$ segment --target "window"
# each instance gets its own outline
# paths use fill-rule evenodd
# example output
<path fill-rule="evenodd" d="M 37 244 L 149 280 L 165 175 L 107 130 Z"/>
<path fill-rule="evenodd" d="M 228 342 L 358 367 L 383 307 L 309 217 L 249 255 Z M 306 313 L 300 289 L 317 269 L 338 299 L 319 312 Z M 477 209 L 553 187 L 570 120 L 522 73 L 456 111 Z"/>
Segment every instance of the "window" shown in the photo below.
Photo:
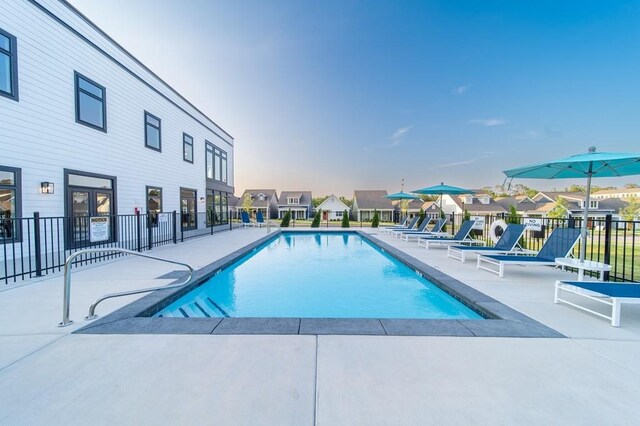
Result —
<path fill-rule="evenodd" d="M 287 203 L 290 204 L 299 204 L 299 198 L 296 198 L 290 197 L 288 198 L 287 199 Z"/>
<path fill-rule="evenodd" d="M 180 188 L 180 194 L 181 198 L 180 202 L 181 214 L 181 225 L 183 230 L 197 229 L 197 206 L 196 202 L 197 198 L 197 191 L 193 189 Z"/>
<path fill-rule="evenodd" d="M 214 225 L 228 224 L 228 195 L 226 192 L 216 191 L 211 191 L 207 196 L 207 227 Z"/>
<path fill-rule="evenodd" d="M 162 212 L 162 188 L 156 187 L 146 186 L 146 207 L 148 218 L 148 222 L 149 226 L 156 227 L 158 224 L 158 214 Z"/>
<path fill-rule="evenodd" d="M 75 77 L 76 109 L 76 122 L 80 123 L 99 130 L 106 131 L 106 89 L 102 86 L 76 72 Z"/>
<path fill-rule="evenodd" d="M 183 133 L 183 160 L 187 162 L 193 163 L 194 162 L 193 155 L 193 138 L 189 135 L 185 133 Z"/>
<path fill-rule="evenodd" d="M 6 167 L 0 166 L 0 241 L 7 240 L 20 240 L 19 230 L 19 221 L 14 219 L 21 217 L 21 170 L 16 168 Z"/>
<path fill-rule="evenodd" d="M 589 208 L 595 209 L 598 208 L 598 201 L 594 200 L 590 200 L 590 201 L 589 205 L 590 204 Z"/>
<path fill-rule="evenodd" d="M 206 177 L 218 181 L 225 183 L 227 182 L 227 153 L 209 142 L 206 142 Z"/>
<path fill-rule="evenodd" d="M 149 148 L 154 150 L 161 151 L 161 120 L 157 117 L 145 111 L 145 146 Z"/>
<path fill-rule="evenodd" d="M 18 100 L 18 89 L 17 66 L 17 45 L 16 38 L 0 29 L 0 95 L 7 97 L 11 99 Z"/>
<path fill-rule="evenodd" d="M 336 217 L 342 217 L 343 215 L 343 211 L 336 211 L 335 214 Z"/>

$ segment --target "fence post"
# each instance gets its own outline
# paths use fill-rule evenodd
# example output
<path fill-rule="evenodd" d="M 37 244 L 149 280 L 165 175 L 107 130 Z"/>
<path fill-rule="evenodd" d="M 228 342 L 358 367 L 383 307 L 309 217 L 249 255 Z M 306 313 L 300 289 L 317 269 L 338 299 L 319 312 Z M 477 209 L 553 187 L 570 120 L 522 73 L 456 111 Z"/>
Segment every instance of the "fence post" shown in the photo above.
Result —
<path fill-rule="evenodd" d="M 231 210 L 229 210 L 228 213 L 227 219 L 229 223 L 229 230 L 231 231 L 233 228 L 233 224 L 231 215 Z"/>
<path fill-rule="evenodd" d="M 455 213 L 452 213 L 450 217 L 451 221 L 451 231 L 452 235 L 455 235 Z"/>
<path fill-rule="evenodd" d="M 603 260 L 605 264 L 610 264 L 611 252 L 611 244 L 612 222 L 612 215 L 608 213 L 605 217 L 605 231 L 604 254 L 604 258 Z M 603 273 L 603 278 L 605 281 L 609 280 L 610 273 L 608 271 Z"/>
<path fill-rule="evenodd" d="M 177 229 L 176 231 L 177 223 L 177 214 L 175 209 L 172 213 L 173 234 L 173 243 L 176 244 L 177 244 Z"/>
<path fill-rule="evenodd" d="M 215 215 L 212 210 L 210 214 L 208 210 L 206 214 L 210 217 L 208 219 L 211 226 L 210 229 L 210 235 L 213 235 L 214 233 L 214 219 Z"/>
<path fill-rule="evenodd" d="M 142 232 L 140 220 L 141 220 L 139 210 L 136 209 L 135 215 L 136 217 L 136 233 L 137 243 L 136 248 L 137 246 L 137 251 L 140 252 L 141 250 L 141 244 Z"/>
<path fill-rule="evenodd" d="M 148 219 L 146 220 L 147 226 L 147 231 L 148 245 L 148 249 L 151 250 L 153 246 L 153 227 L 151 226 L 150 219 L 151 221 L 150 213 L 147 213 L 146 218 Z"/>
<path fill-rule="evenodd" d="M 42 255 L 41 250 L 40 227 L 40 216 L 39 212 L 33 212 L 34 220 L 34 238 L 35 260 L 36 276 L 38 277 L 42 276 Z"/>

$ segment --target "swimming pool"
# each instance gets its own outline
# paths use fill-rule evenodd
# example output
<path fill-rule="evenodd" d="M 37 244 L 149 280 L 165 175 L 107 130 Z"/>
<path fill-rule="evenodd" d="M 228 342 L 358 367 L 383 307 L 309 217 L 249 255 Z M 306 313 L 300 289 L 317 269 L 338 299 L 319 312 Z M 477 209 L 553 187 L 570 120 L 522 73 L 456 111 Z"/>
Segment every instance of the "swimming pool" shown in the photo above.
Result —
<path fill-rule="evenodd" d="M 355 232 L 313 232 L 297 233 L 284 232 L 216 273 L 208 280 L 157 313 L 155 317 L 232 317 L 317 318 L 403 318 L 426 319 L 482 319 L 482 316 L 435 285 L 418 273 Z"/>

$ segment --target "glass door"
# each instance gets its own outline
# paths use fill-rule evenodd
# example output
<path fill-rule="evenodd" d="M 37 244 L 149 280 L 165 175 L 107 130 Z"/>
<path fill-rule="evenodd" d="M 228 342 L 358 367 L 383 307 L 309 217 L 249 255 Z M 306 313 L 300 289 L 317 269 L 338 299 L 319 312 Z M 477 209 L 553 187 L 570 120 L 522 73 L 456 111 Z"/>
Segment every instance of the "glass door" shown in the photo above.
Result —
<path fill-rule="evenodd" d="M 70 208 L 69 208 L 72 224 L 71 247 L 79 247 L 86 246 L 91 244 L 90 235 L 90 217 L 101 216 L 109 216 L 113 215 L 112 206 L 112 199 L 113 195 L 111 191 L 82 188 L 69 188 L 70 194 Z M 103 243 L 113 241 L 113 223 L 109 223 L 111 235 L 108 241 L 100 241 Z"/>

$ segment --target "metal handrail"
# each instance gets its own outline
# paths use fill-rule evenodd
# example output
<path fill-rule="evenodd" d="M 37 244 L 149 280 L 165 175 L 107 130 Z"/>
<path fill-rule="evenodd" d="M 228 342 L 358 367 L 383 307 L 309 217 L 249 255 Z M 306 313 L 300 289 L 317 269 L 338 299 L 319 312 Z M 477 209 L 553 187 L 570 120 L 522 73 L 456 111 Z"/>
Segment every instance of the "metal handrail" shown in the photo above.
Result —
<path fill-rule="evenodd" d="M 70 307 L 71 269 L 71 262 L 77 257 L 84 254 L 95 253 L 123 253 L 179 265 L 189 268 L 189 275 L 186 281 L 166 286 L 161 286 L 122 292 L 105 295 L 100 298 L 90 306 L 89 315 L 84 319 L 89 320 L 96 319 L 95 310 L 98 304 L 107 299 L 165 289 L 177 288 L 185 285 L 191 281 L 194 273 L 193 267 L 185 263 L 169 260 L 125 249 L 117 248 L 100 248 L 96 249 L 87 249 L 81 250 L 70 255 L 65 262 L 64 269 L 64 286 L 63 309 L 63 320 L 57 326 L 64 327 L 74 323 L 69 319 Z"/>

